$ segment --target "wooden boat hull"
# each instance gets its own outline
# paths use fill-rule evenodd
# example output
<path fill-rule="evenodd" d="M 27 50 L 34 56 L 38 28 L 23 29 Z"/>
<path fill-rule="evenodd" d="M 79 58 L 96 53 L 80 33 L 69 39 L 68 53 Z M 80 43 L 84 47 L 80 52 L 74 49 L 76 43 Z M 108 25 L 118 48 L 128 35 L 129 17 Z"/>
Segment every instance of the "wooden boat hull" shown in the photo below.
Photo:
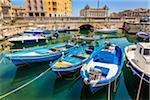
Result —
<path fill-rule="evenodd" d="M 89 78 L 89 73 L 86 68 L 85 70 L 84 67 L 89 66 L 87 65 L 83 66 L 83 70 L 82 68 L 80 72 L 80 73 L 82 77 L 85 84 L 85 85 L 89 86 L 92 93 L 94 93 L 99 90 L 103 87 L 108 85 L 112 83 L 114 81 L 118 79 L 121 73 L 122 68 L 124 63 L 124 54 L 122 50 L 120 49 L 122 48 L 116 47 L 118 48 L 118 52 L 120 52 L 116 55 L 120 55 L 118 57 L 118 61 L 119 59 L 121 60 L 117 62 L 121 64 L 117 64 L 114 66 L 114 63 L 112 66 L 110 63 L 112 69 L 114 67 L 117 67 L 119 68 L 116 68 L 114 74 L 110 77 L 108 79 L 108 77 L 105 79 L 97 81 L 93 81 L 93 80 Z M 102 69 L 100 70 L 103 70 L 102 73 L 103 71 L 109 73 L 104 69 L 108 69 L 106 66 L 110 66 L 106 63 L 102 63 L 96 62 L 95 64 L 95 61 L 91 58 L 88 63 L 90 63 L 89 65 L 92 65 L 89 67 L 94 66 L 98 66 L 102 68 L 103 66 L 104 70 Z M 109 69 L 109 72 L 112 72 L 114 69 L 111 70 Z M 103 61 L 105 59 L 104 57 Z M 94 83 L 95 82 L 97 83 Z"/>
<path fill-rule="evenodd" d="M 18 58 L 20 59 L 13 58 L 10 58 L 15 65 L 27 64 L 32 63 L 46 61 L 52 61 L 58 59 L 60 56 L 61 58 L 61 53 L 57 53 L 59 54 L 50 55 L 38 57 L 26 57 L 28 58 L 22 57 L 23 59 Z"/>
<path fill-rule="evenodd" d="M 80 50 L 77 50 L 78 51 L 81 52 L 82 50 L 85 52 L 83 53 L 79 53 L 79 54 L 75 55 L 71 53 L 70 53 L 63 58 L 63 61 L 62 58 L 58 59 L 57 61 L 53 63 L 54 64 L 49 66 L 53 68 L 51 69 L 59 75 L 60 73 L 62 75 L 70 73 L 77 72 L 80 68 L 81 70 L 82 65 L 87 61 L 89 56 L 91 55 L 87 53 L 87 52 L 82 49 L 78 49 Z M 71 52 L 77 51 L 76 50 L 75 50 L 73 51 Z M 81 54 L 82 54 L 82 56 L 80 55 Z"/>
<path fill-rule="evenodd" d="M 16 65 L 18 65 L 32 63 L 46 61 L 52 61 L 58 59 L 60 56 L 61 58 L 62 53 L 60 52 L 64 52 L 64 54 L 67 54 L 69 51 L 70 50 L 73 48 L 74 48 L 74 46 L 65 44 L 59 44 L 61 45 L 56 45 L 49 47 L 48 47 L 44 49 L 45 48 L 40 48 L 39 50 L 39 48 L 31 50 L 24 50 L 26 51 L 19 52 L 12 54 L 5 54 L 4 56 L 9 59 L 13 61 L 12 62 Z M 55 49 L 59 51 L 52 51 L 51 50 L 52 49 L 56 50 L 53 48 L 57 48 Z M 45 53 L 48 52 L 50 50 L 52 52 L 49 53 Z M 65 48 L 64 47 L 67 49 L 63 50 L 61 48 Z M 60 51 L 59 48 L 61 49 Z"/>

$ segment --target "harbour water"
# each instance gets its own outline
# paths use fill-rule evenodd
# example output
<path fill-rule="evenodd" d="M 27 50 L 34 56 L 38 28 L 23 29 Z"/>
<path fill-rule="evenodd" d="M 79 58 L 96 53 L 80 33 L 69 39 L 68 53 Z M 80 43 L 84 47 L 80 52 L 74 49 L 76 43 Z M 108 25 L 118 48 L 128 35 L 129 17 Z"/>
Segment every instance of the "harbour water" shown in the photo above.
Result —
<path fill-rule="evenodd" d="M 7 100 L 19 100 L 17 99 L 26 100 L 52 100 L 50 99 L 57 100 L 83 100 L 81 99 L 86 100 L 84 99 L 91 100 L 99 100 L 97 99 L 106 100 L 107 98 L 107 87 L 102 88 L 101 90 L 94 94 L 93 95 L 90 91 L 84 84 L 81 77 L 79 76 L 72 78 L 73 77 L 58 78 L 58 77 L 54 72 L 50 70 L 46 71 L 49 67 L 49 62 L 43 62 L 41 63 L 29 64 L 21 67 L 17 69 L 16 74 L 12 81 L 8 83 L 5 89 L 5 91 L 0 93 L 0 97 L 27 83 L 31 81 L 33 81 L 32 82 L 21 89 L 17 91 L 11 93 L 2 99 Z M 136 97 L 137 92 L 139 83 L 139 81 L 137 81 L 137 77 L 133 75 L 130 69 L 126 67 L 126 60 L 124 66 L 124 67 L 120 77 L 120 81 L 118 85 L 116 93 L 112 93 L 112 99 L 117 100 L 128 100 L 135 99 Z M 123 48 L 128 45 L 133 44 L 137 42 L 136 37 L 132 35 L 127 35 L 122 32 L 117 34 L 99 34 L 101 38 L 98 42 L 100 43 L 100 44 L 106 40 L 107 40 Z M 148 97 L 149 91 L 145 91 L 145 89 L 143 89 L 147 86 L 143 86 L 141 90 L 141 91 L 140 99 L 148 99 Z M 37 76 L 41 75 L 40 77 Z M 38 78 L 35 80 L 33 79 Z"/>

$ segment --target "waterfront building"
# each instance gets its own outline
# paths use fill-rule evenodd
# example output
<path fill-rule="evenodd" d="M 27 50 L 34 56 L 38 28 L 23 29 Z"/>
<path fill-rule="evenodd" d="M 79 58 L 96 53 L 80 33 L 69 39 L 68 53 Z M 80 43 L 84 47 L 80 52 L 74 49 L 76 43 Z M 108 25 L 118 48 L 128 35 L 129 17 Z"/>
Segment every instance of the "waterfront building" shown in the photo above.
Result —
<path fill-rule="evenodd" d="M 11 1 L 9 0 L 0 0 L 0 19 L 7 19 L 11 18 Z"/>
<path fill-rule="evenodd" d="M 38 17 L 45 16 L 46 11 L 45 10 L 44 4 L 45 5 L 44 3 L 46 2 L 43 0 L 26 0 L 26 9 L 29 17 L 30 16 L 34 17 L 35 16 L 37 17 L 40 16 Z"/>
<path fill-rule="evenodd" d="M 26 11 L 27 9 L 28 16 L 39 17 L 44 17 L 42 16 L 49 17 L 61 17 L 72 16 L 72 0 L 26 0 Z"/>
<path fill-rule="evenodd" d="M 47 16 L 52 17 L 63 17 L 72 16 L 72 0 L 46 0 L 46 8 Z"/>
<path fill-rule="evenodd" d="M 12 12 L 12 17 L 26 17 L 26 7 L 24 6 L 11 6 Z"/>
<path fill-rule="evenodd" d="M 108 17 L 108 13 L 109 9 L 106 5 L 104 7 L 100 8 L 92 8 L 88 5 L 86 5 L 85 8 L 80 11 L 80 16 L 87 17 Z"/>
<path fill-rule="evenodd" d="M 150 9 L 146 9 L 140 8 L 139 9 L 127 10 L 122 11 L 117 13 L 118 12 L 115 12 L 111 13 L 111 17 L 146 17 L 150 16 Z"/>

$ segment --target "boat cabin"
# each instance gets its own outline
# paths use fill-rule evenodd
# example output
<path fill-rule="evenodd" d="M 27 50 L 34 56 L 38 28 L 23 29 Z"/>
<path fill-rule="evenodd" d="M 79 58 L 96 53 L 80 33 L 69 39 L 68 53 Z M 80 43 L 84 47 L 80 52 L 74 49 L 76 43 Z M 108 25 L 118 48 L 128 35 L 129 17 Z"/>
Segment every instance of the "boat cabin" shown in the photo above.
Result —
<path fill-rule="evenodd" d="M 135 55 L 135 57 L 134 57 L 137 64 L 141 67 L 145 69 L 145 70 L 148 69 L 148 65 L 150 68 L 149 64 L 150 66 L 150 43 L 140 43 L 138 44 L 137 45 Z"/>

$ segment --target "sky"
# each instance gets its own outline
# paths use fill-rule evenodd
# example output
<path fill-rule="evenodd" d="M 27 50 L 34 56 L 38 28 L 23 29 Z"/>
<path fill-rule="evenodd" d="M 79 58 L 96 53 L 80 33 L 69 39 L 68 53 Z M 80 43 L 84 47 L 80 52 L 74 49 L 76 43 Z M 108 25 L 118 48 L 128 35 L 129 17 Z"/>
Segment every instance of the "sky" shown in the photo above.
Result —
<path fill-rule="evenodd" d="M 107 5 L 109 8 L 109 12 L 116 12 L 125 10 L 129 9 L 142 8 L 150 8 L 150 0 L 99 0 L 99 7 L 104 7 L 102 6 Z M 91 7 L 93 8 L 97 8 L 97 6 L 98 0 L 72 0 L 72 7 L 73 5 L 72 9 L 73 13 L 72 12 L 73 16 L 79 16 L 80 14 L 80 10 L 84 8 L 87 4 Z M 12 0 L 12 4 L 15 5 L 25 5 L 24 0 Z"/>

